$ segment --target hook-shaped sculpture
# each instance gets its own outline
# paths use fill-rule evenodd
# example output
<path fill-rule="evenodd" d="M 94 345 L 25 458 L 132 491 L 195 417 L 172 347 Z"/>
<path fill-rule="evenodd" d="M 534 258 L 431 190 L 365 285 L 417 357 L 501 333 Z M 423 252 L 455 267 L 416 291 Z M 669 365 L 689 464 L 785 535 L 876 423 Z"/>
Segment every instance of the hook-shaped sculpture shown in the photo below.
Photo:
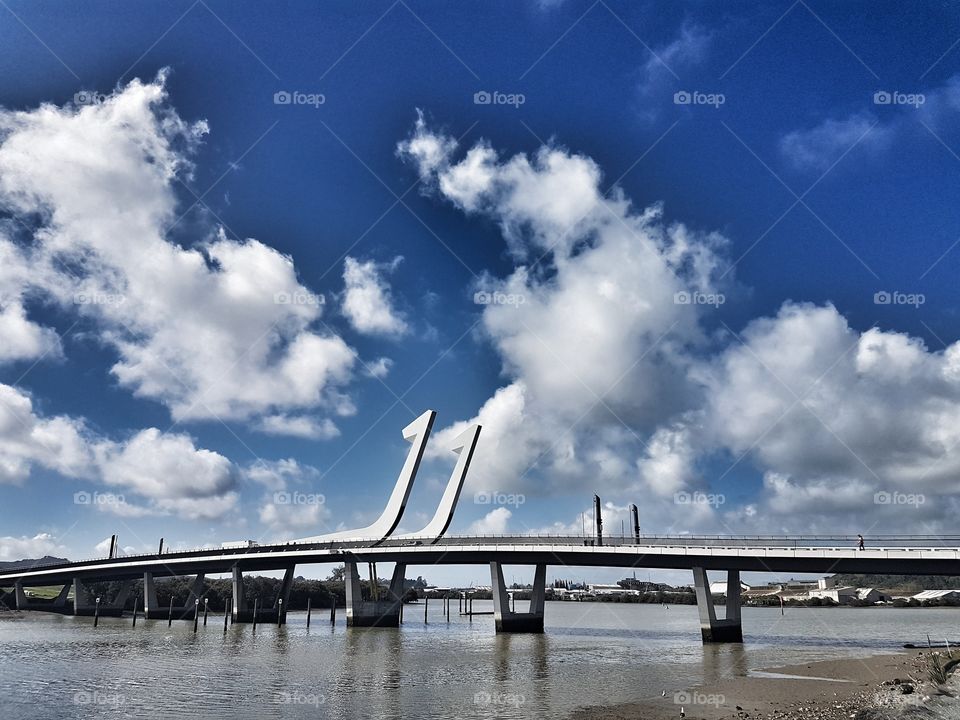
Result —
<path fill-rule="evenodd" d="M 393 491 L 380 517 L 372 524 L 364 528 L 341 531 L 297 540 L 298 543 L 307 543 L 352 540 L 374 540 L 378 542 L 391 535 L 399 523 L 406 506 L 436 415 L 436 411 L 428 410 L 402 430 L 404 438 L 412 444 Z"/>
<path fill-rule="evenodd" d="M 474 453 L 481 429 L 479 423 L 470 426 L 462 433 L 455 438 L 452 451 L 458 454 L 458 458 L 438 507 L 431 521 L 420 531 L 396 536 L 396 539 L 419 539 L 433 544 L 446 532 L 452 519 Z"/>

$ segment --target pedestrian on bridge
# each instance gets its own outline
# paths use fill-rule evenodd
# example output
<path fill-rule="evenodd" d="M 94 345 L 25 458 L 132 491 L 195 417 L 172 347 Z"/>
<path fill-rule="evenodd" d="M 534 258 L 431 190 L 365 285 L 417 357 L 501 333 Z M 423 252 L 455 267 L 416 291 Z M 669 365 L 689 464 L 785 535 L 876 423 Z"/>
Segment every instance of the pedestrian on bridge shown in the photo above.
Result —
<path fill-rule="evenodd" d="M 865 549 L 864 540 L 863 536 L 859 534 L 858 533 L 857 539 L 858 537 L 858 548 L 859 550 L 863 550 Z"/>

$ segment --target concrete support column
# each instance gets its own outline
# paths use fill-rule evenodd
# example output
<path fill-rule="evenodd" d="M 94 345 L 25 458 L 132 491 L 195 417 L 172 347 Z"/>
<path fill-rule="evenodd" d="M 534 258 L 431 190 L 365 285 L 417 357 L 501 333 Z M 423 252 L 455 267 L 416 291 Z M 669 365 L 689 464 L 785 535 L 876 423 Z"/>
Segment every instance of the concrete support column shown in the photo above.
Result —
<path fill-rule="evenodd" d="M 112 607 L 121 611 L 121 614 L 129 597 L 133 589 L 133 584 L 131 580 L 123 583 L 119 591 L 112 604 Z"/>
<path fill-rule="evenodd" d="M 525 613 L 510 610 L 509 596 L 505 584 L 501 564 L 497 562 L 490 562 L 491 586 L 494 604 L 494 615 L 496 632 L 529 633 L 542 633 L 544 629 L 544 615 L 546 580 L 546 564 L 536 565 L 529 611 Z"/>
<path fill-rule="evenodd" d="M 286 624 L 286 615 L 289 610 L 289 599 L 291 592 L 294 578 L 295 566 L 291 566 L 285 570 L 284 576 L 276 599 L 274 603 L 274 607 L 280 616 L 280 622 Z"/>
<path fill-rule="evenodd" d="M 16 609 L 19 611 L 23 611 L 28 609 L 28 600 L 21 581 L 17 581 L 15 584 L 15 597 Z"/>
<path fill-rule="evenodd" d="M 66 583 L 56 598 L 51 603 L 52 607 L 57 608 L 66 608 L 68 596 L 71 589 L 71 583 Z"/>
<path fill-rule="evenodd" d="M 386 599 L 366 600 L 362 599 L 360 580 L 356 562 L 348 561 L 345 564 L 346 611 L 348 627 L 400 627 L 400 608 L 404 591 L 405 574 L 406 564 L 396 563 Z"/>
<path fill-rule="evenodd" d="M 696 596 L 700 619 L 702 638 L 704 643 L 743 643 L 741 615 L 739 570 L 727 570 L 726 613 L 723 619 L 717 618 L 707 573 L 704 568 L 694 567 L 693 571 Z"/>
<path fill-rule="evenodd" d="M 93 614 L 93 609 L 88 603 L 86 594 L 86 590 L 82 582 L 78 578 L 74 578 L 73 582 L 74 606 L 74 615 Z"/>
<path fill-rule="evenodd" d="M 144 595 L 143 599 L 144 605 L 144 617 L 149 619 L 152 613 L 156 613 L 160 611 L 158 600 L 157 601 L 156 587 L 153 573 L 145 572 L 143 578 L 143 589 Z"/>
<path fill-rule="evenodd" d="M 196 576 L 190 587 L 190 591 L 185 606 L 187 610 L 192 610 L 194 607 L 194 600 L 201 600 L 204 593 L 204 584 L 205 576 L 202 572 L 196 575 Z"/>
<path fill-rule="evenodd" d="M 233 599 L 232 616 L 234 622 L 241 622 L 241 615 L 245 621 L 246 617 L 245 614 L 246 610 L 242 572 L 238 566 L 234 566 L 232 572 L 232 595 Z"/>

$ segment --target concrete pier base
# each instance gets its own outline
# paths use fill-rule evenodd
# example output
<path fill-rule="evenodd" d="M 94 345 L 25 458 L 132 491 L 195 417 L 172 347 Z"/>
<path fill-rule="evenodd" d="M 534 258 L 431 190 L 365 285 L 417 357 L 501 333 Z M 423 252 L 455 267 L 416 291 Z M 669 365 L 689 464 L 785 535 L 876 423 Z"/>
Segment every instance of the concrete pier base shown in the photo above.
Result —
<path fill-rule="evenodd" d="M 161 606 L 157 599 L 155 580 L 152 573 L 144 573 L 143 585 L 144 589 L 144 601 L 143 617 L 147 619 L 166 620 L 171 614 L 169 605 Z M 202 605 L 202 598 L 204 594 L 203 586 L 205 578 L 204 574 L 198 574 L 191 585 L 186 606 L 174 606 L 172 610 L 172 618 L 176 620 L 192 620 L 195 612 L 195 605 L 194 600 L 199 599 Z"/>
<path fill-rule="evenodd" d="M 73 584 L 73 614 L 76 616 L 93 616 L 96 614 L 102 617 L 121 617 L 123 613 L 123 609 L 122 605 L 118 606 L 112 603 L 107 603 L 102 597 L 98 612 L 96 605 L 95 598 L 90 597 L 85 585 L 78 579 L 74 577 Z"/>
<path fill-rule="evenodd" d="M 494 618 L 497 633 L 543 633 L 546 577 L 546 564 L 536 564 L 533 588 L 528 612 L 513 612 L 510 607 L 510 599 L 506 589 L 501 563 L 490 562 L 491 584 L 494 603 Z"/>
<path fill-rule="evenodd" d="M 406 565 L 401 563 L 396 564 L 386 598 L 363 600 L 361 590 L 360 579 L 356 562 L 345 562 L 346 615 L 347 627 L 399 627 L 400 623 L 402 600 L 404 593 L 404 581 Z"/>
<path fill-rule="evenodd" d="M 693 567 L 695 589 L 700 619 L 702 639 L 704 643 L 743 643 L 740 596 L 741 592 L 739 572 L 735 570 L 727 571 L 726 606 L 725 618 L 717 618 L 707 573 L 704 568 Z"/>

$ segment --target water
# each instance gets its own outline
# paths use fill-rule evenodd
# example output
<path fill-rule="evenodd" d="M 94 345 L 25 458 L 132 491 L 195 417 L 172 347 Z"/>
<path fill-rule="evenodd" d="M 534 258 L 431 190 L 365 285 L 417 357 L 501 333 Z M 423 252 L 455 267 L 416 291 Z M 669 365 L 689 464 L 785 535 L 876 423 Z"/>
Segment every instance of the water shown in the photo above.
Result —
<path fill-rule="evenodd" d="M 957 637 L 958 610 L 950 609 L 789 609 L 743 608 L 745 646 L 702 646 L 696 607 L 547 602 L 545 635 L 495 635 L 491 615 L 467 619 L 452 615 L 448 626 L 438 602 L 430 604 L 430 623 L 424 626 L 422 605 L 407 606 L 402 629 L 345 629 L 342 611 L 334 628 L 324 612 L 315 613 L 307 630 L 304 615 L 290 613 L 287 627 L 236 625 L 223 632 L 221 615 L 194 636 L 191 622 L 152 621 L 103 618 L 95 630 L 90 619 L 30 612 L 25 620 L 0 620 L 0 706 L 9 718 L 194 718 L 234 720 L 269 717 L 318 718 L 561 718 L 577 707 L 643 700 L 758 669 L 829 659 L 898 651 L 903 643 Z M 492 609 L 490 602 L 474 601 L 475 611 Z"/>

